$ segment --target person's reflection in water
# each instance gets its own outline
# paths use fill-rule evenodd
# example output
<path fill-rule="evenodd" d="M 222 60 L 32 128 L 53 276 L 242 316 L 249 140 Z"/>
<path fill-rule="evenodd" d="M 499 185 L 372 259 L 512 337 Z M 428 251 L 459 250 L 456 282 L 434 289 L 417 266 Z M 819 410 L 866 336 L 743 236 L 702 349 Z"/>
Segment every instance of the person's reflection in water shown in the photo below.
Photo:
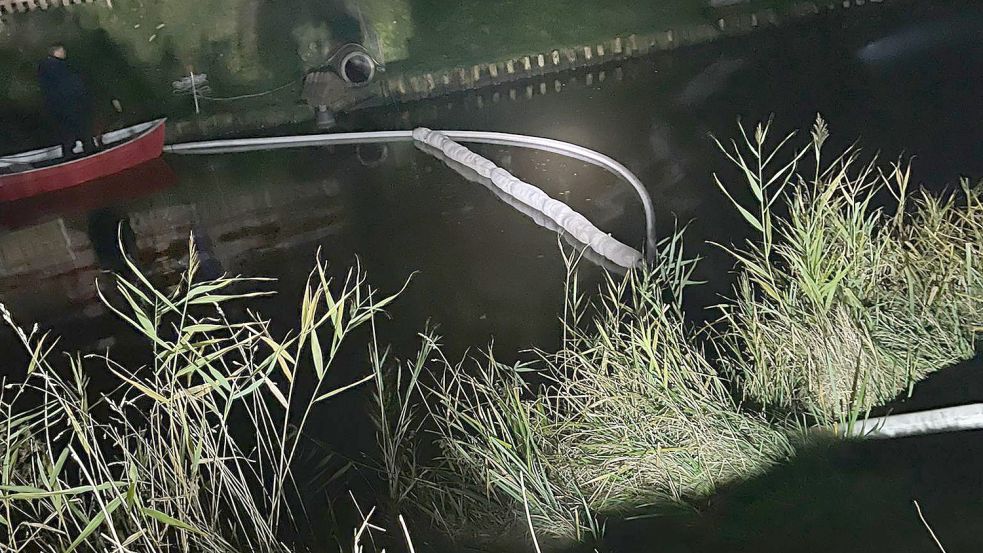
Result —
<path fill-rule="evenodd" d="M 100 266 L 104 270 L 122 274 L 128 273 L 124 253 L 134 260 L 137 249 L 136 237 L 127 215 L 118 212 L 112 208 L 103 208 L 91 212 L 88 219 L 88 230 L 89 238 Z"/>
<path fill-rule="evenodd" d="M 209 237 L 204 228 L 199 225 L 195 225 L 192 236 L 194 245 L 197 252 L 199 261 L 198 280 L 212 280 L 217 279 L 223 275 L 224 271 L 222 265 L 216 257 L 215 258 L 213 245 Z"/>

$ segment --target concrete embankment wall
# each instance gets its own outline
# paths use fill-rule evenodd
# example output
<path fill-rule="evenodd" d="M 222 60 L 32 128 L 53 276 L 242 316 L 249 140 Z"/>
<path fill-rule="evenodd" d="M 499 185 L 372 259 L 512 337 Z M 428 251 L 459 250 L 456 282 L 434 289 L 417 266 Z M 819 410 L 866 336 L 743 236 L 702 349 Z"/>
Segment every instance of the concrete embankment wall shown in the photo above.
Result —
<path fill-rule="evenodd" d="M 546 88 L 557 86 L 552 75 L 592 67 L 587 78 L 605 79 L 605 70 L 620 77 L 620 73 L 615 66 L 621 61 L 650 54 L 708 42 L 721 38 L 741 35 L 802 20 L 806 18 L 835 11 L 854 10 L 858 17 L 888 0 L 839 0 L 835 2 L 802 1 L 790 4 L 781 10 L 771 9 L 752 10 L 743 5 L 715 10 L 720 16 L 715 22 L 648 33 L 631 34 L 576 47 L 559 47 L 540 53 L 532 53 L 508 59 L 429 72 L 389 74 L 378 79 L 368 88 L 359 88 L 359 97 L 372 92 L 376 98 L 358 102 L 350 111 L 386 104 L 410 102 L 485 88 L 493 90 L 505 87 L 509 100 L 547 93 Z M 334 75 L 312 73 L 307 76 L 303 96 L 312 107 L 297 105 L 270 107 L 250 112 L 206 115 L 169 123 L 168 140 L 173 141 L 258 133 L 277 127 L 308 123 L 314 119 L 313 105 L 333 105 L 338 98 L 319 97 L 328 94 L 323 80 Z M 486 100 L 497 102 L 500 95 L 491 93 Z M 889 0 L 895 4 L 911 0 Z M 485 99 L 479 96 L 476 100 L 480 105 Z"/>
<path fill-rule="evenodd" d="M 555 48 L 545 52 L 533 53 L 513 58 L 438 71 L 400 74 L 385 78 L 379 84 L 381 96 L 398 101 L 412 101 L 542 76 L 548 74 L 611 63 L 656 52 L 709 42 L 723 37 L 743 35 L 761 28 L 773 27 L 834 10 L 841 10 L 881 3 L 886 0 L 842 0 L 835 2 L 818 2 L 808 1 L 793 3 L 781 10 L 767 9 L 752 11 L 745 9 L 722 10 L 716 22 L 689 26 L 655 32 L 612 37 L 596 43 L 572 47 Z"/>

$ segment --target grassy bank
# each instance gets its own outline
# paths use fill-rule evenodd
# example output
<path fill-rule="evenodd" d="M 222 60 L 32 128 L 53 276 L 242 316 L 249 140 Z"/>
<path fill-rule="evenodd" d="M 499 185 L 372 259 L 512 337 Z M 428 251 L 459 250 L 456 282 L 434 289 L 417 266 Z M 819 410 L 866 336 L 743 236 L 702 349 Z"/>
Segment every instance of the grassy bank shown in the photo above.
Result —
<path fill-rule="evenodd" d="M 11 15 L 0 28 L 0 62 L 9 70 L 0 84 L 0 93 L 8 100 L 0 114 L 6 132 L 0 138 L 0 152 L 15 152 L 52 142 L 53 130 L 43 115 L 35 69 L 53 40 L 66 43 L 70 60 L 85 77 L 93 98 L 97 130 L 117 128 L 156 117 L 195 118 L 195 104 L 185 90 L 174 91 L 172 83 L 188 76 L 189 68 L 210 78 L 201 103 L 203 115 L 237 114 L 291 107 L 298 103 L 305 71 L 325 65 L 336 48 L 345 43 L 361 41 L 389 67 L 390 74 L 453 69 L 567 47 L 595 44 L 632 33 L 642 34 L 714 24 L 723 12 L 788 7 L 794 0 L 756 0 L 719 10 L 709 7 L 707 0 L 631 0 L 609 3 L 586 0 L 530 0 L 438 2 L 431 0 L 375 0 L 323 2 L 310 0 L 213 0 L 206 4 L 189 0 L 163 0 L 152 3 L 123 0 L 112 3 L 112 10 L 101 2 L 74 10 L 50 10 Z M 117 113 L 110 101 L 118 100 L 123 112 Z"/>
<path fill-rule="evenodd" d="M 339 348 L 358 327 L 369 323 L 393 297 L 378 297 L 365 283 L 364 275 L 352 270 L 343 282 L 330 282 L 321 263 L 310 275 L 300 308 L 300 326 L 282 337 L 271 334 L 270 321 L 247 315 L 235 321 L 226 314 L 240 302 L 268 293 L 254 288 L 267 284 L 264 279 L 197 280 L 197 257 L 191 246 L 188 271 L 173 292 L 154 288 L 131 262 L 127 274 L 118 276 L 110 308 L 146 339 L 152 365 L 139 367 L 123 366 L 107 355 L 59 355 L 56 340 L 36 329 L 25 333 L 0 303 L 0 312 L 32 356 L 22 380 L 7 381 L 0 394 L 2 472 L 0 476 L 0 548 L 6 551 L 290 551 L 283 538 L 297 528 L 305 508 L 294 470 L 312 444 L 305 434 L 312 410 L 365 379 L 331 390 L 325 383 Z M 91 381 L 112 375 L 109 391 Z"/>
<path fill-rule="evenodd" d="M 602 4 L 589 0 L 565 0 L 557 2 L 546 2 L 534 0 L 510 0 L 498 2 L 466 1 L 452 4 L 431 0 L 415 0 L 411 5 L 415 29 L 413 37 L 408 42 L 408 58 L 395 65 L 398 70 L 430 70 L 469 65 L 550 50 L 555 48 L 585 44 L 607 39 L 618 34 L 668 29 L 674 26 L 698 24 L 709 20 L 709 10 L 704 1 L 672 0 L 657 3 L 641 0 Z"/>
<path fill-rule="evenodd" d="M 430 71 L 490 62 L 561 48 L 595 44 L 613 37 L 664 31 L 677 28 L 716 23 L 722 11 L 711 7 L 707 0 L 666 0 L 659 2 L 644 0 L 628 0 L 617 2 L 598 2 L 594 0 L 507 0 L 494 2 L 467 0 L 451 4 L 434 0 L 413 0 L 409 2 L 413 31 L 406 44 L 406 57 L 393 64 L 395 71 Z M 760 0 L 728 6 L 727 11 L 755 10 L 766 8 L 781 9 L 795 3 L 791 0 Z"/>
<path fill-rule="evenodd" d="M 543 535 L 576 540 L 598 535 L 607 516 L 647 510 L 662 503 L 698 505 L 721 484 L 748 478 L 789 457 L 812 426 L 848 425 L 870 409 L 905 393 L 927 374 L 973 355 L 983 287 L 978 261 L 983 245 L 980 187 L 939 198 L 910 190 L 910 169 L 900 164 L 861 163 L 855 149 L 826 160 L 823 150 L 828 131 L 820 118 L 802 147 L 791 137 L 775 141 L 764 124 L 748 130 L 724 149 L 740 170 L 742 182 L 717 182 L 729 198 L 749 196 L 757 203 L 734 205 L 759 234 L 758 239 L 733 249 L 740 278 L 732 298 L 721 303 L 722 318 L 702 335 L 684 325 L 679 307 L 691 266 L 673 238 L 665 243 L 655 266 L 620 280 L 612 278 L 602 296 L 586 313 L 577 289 L 570 289 L 563 346 L 557 353 L 541 352 L 538 363 L 508 367 L 489 359 L 452 364 L 436 355 L 437 385 L 418 393 L 428 412 L 403 428 L 429 427 L 436 435 L 440 452 L 427 459 L 405 450 L 391 487 L 453 532 L 469 532 L 476 527 L 531 524 Z M 422 365 L 416 364 L 411 380 L 416 381 Z"/>
<path fill-rule="evenodd" d="M 724 148 L 746 179 L 754 204 L 734 204 L 759 235 L 757 240 L 733 251 L 741 273 L 735 299 L 725 306 L 720 345 L 725 366 L 749 399 L 772 410 L 794 417 L 805 416 L 819 424 L 844 423 L 897 396 L 931 372 L 973 356 L 975 335 L 983 319 L 983 277 L 979 261 L 983 242 L 982 190 L 964 181 L 959 192 L 936 197 L 911 189 L 911 167 L 898 161 L 884 166 L 860 161 L 860 152 L 852 148 L 825 163 L 823 147 L 829 132 L 819 118 L 806 145 L 800 148 L 768 136 L 768 125 L 761 125 Z M 735 186 L 717 182 L 730 198 Z"/>

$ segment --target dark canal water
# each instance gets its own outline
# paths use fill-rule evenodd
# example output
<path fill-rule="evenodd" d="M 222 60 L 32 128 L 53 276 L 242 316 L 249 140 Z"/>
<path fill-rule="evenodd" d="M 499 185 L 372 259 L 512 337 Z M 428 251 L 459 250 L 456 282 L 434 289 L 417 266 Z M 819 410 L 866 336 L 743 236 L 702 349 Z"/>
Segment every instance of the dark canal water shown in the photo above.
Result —
<path fill-rule="evenodd" d="M 278 277 L 279 296 L 257 306 L 286 325 L 293 324 L 304 281 L 318 249 L 340 271 L 359 259 L 371 282 L 384 290 L 397 290 L 412 272 L 417 274 L 379 333 L 401 353 L 410 353 L 416 334 L 429 322 L 438 326 L 452 356 L 493 343 L 500 358 L 513 359 L 524 349 L 557 347 L 565 271 L 556 236 L 409 144 L 384 147 L 345 147 L 204 156 L 169 156 L 140 171 L 66 195 L 0 207 L 0 297 L 25 324 L 36 322 L 63 335 L 65 347 L 91 349 L 114 345 L 122 356 L 140 356 L 130 337 L 96 299 L 94 281 L 120 262 L 112 251 L 119 221 L 132 230 L 131 249 L 143 268 L 160 282 L 173 282 L 183 263 L 188 234 L 193 230 L 217 272 Z M 809 127 L 818 112 L 830 123 L 833 151 L 858 140 L 867 153 L 889 160 L 915 155 L 914 176 L 936 191 L 957 183 L 960 176 L 983 177 L 983 8 L 976 2 L 901 3 L 841 12 L 783 28 L 598 69 L 424 102 L 357 113 L 341 119 L 346 130 L 378 130 L 418 126 L 520 133 L 565 140 L 599 150 L 624 163 L 646 183 L 656 205 L 659 235 L 685 224 L 688 251 L 703 258 L 696 277 L 709 282 L 690 297 L 689 315 L 696 323 L 713 315 L 702 309 L 730 290 L 732 261 L 706 242 L 739 242 L 748 231 L 712 183 L 711 173 L 733 174 L 707 136 L 735 137 L 738 117 L 749 123 L 774 115 L 776 133 Z M 978 526 L 983 520 L 983 441 L 979 432 L 805 451 L 789 465 L 713 497 L 704 515 L 683 514 L 611 525 L 611 540 L 620 550 L 709 551 L 931 551 L 933 546 L 910 502 L 917 499 L 950 551 L 978 550 Z M 601 228 L 634 247 L 643 244 L 644 218 L 632 188 L 598 169 L 554 155 L 503 148 L 477 148 L 494 161 L 576 208 Z M 916 399 L 927 406 L 983 399 L 973 364 L 916 389 Z M 338 445 L 355 458 L 373 441 L 366 417 L 351 415 L 366 397 L 352 394 L 335 408 L 358 438 Z M 23 370 L 8 333 L 0 335 L 7 375 Z M 602 270 L 585 263 L 580 273 L 588 289 L 600 281 Z M 365 374 L 357 355 L 342 372 Z"/>

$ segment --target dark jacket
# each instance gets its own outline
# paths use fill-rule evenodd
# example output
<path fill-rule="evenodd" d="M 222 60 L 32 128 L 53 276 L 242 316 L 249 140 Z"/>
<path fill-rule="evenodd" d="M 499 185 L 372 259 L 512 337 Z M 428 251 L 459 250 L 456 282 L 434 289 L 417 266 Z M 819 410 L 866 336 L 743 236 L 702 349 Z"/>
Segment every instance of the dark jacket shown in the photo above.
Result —
<path fill-rule="evenodd" d="M 71 68 L 66 61 L 49 55 L 39 64 L 38 79 L 44 101 L 45 110 L 61 121 L 81 122 L 89 118 L 90 102 L 88 92 L 80 75 Z"/>

